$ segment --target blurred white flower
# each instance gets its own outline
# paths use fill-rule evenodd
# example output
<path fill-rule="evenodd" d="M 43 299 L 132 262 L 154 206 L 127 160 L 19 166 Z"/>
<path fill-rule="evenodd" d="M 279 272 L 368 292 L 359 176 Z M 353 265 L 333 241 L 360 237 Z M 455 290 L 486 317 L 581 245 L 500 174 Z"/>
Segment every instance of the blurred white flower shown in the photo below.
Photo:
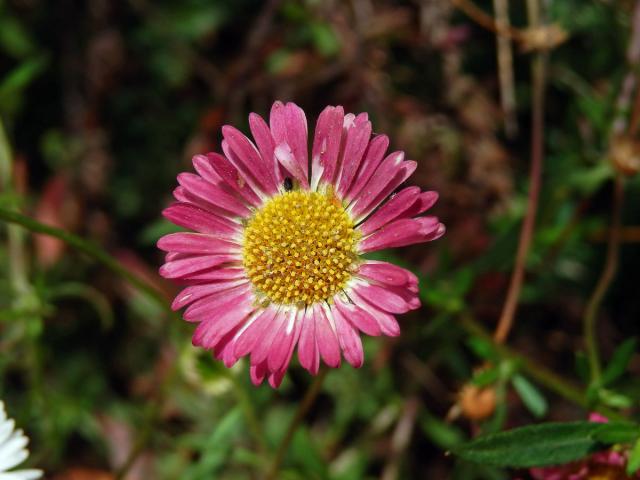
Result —
<path fill-rule="evenodd" d="M 29 441 L 21 429 L 15 430 L 15 421 L 7 417 L 3 402 L 0 400 L 0 480 L 32 480 L 41 478 L 43 474 L 42 470 L 30 469 L 8 471 L 28 459 L 29 451 L 25 448 Z"/>

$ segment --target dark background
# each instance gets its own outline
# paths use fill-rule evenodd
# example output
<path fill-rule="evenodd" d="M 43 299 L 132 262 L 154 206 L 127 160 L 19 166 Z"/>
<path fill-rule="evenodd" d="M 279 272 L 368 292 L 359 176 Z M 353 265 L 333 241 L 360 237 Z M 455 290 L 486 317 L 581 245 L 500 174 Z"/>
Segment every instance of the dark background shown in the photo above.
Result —
<path fill-rule="evenodd" d="M 171 297 L 177 287 L 163 282 L 156 273 L 162 258 L 154 242 L 174 228 L 161 218 L 180 171 L 190 170 L 191 155 L 219 149 L 221 125 L 231 123 L 246 132 L 248 112 L 266 115 L 275 99 L 294 101 L 307 111 L 310 129 L 326 104 L 339 104 L 353 112 L 368 111 L 376 131 L 390 135 L 392 149 L 403 149 L 419 166 L 410 182 L 441 193 L 434 211 L 448 227 L 442 240 L 383 254 L 420 274 L 424 308 L 401 318 L 403 333 L 398 339 L 365 339 L 366 363 L 358 372 L 347 365 L 330 373 L 316 404 L 294 437 L 281 478 L 348 479 L 373 478 L 477 479 L 509 478 L 505 472 L 458 462 L 443 452 L 477 432 L 530 423 L 536 419 L 581 420 L 587 412 L 529 378 L 529 385 L 544 403 L 531 407 L 509 383 L 498 388 L 498 409 L 483 423 L 465 417 L 444 421 L 464 385 L 491 354 L 460 319 L 467 315 L 492 330 L 502 308 L 525 208 L 530 154 L 531 54 L 517 41 L 513 46 L 515 109 L 507 115 L 501 107 L 495 33 L 482 28 L 445 0 L 256 1 L 168 0 L 0 0 L 0 115 L 13 147 L 13 190 L 0 198 L 40 220 L 93 240 Z M 27 293 L 15 289 L 9 262 L 13 254 L 4 238 L 0 246 L 0 396 L 31 438 L 32 462 L 57 479 L 111 478 L 138 440 L 142 447 L 130 479 L 257 479 L 266 466 L 256 436 L 272 452 L 312 379 L 295 362 L 279 391 L 251 387 L 245 362 L 228 371 L 189 344 L 192 327 L 169 315 L 109 271 L 53 239 L 27 235 L 23 266 L 30 286 Z M 547 74 L 543 187 L 535 236 L 510 345 L 518 352 L 584 386 L 583 310 L 602 268 L 611 209 L 613 120 L 634 115 L 615 106 L 627 72 L 633 1 L 555 0 L 544 2 L 544 23 L 559 25 L 569 37 L 550 52 Z M 598 337 L 605 360 L 620 342 L 640 332 L 639 185 L 637 177 L 626 180 L 620 269 L 600 313 Z M 640 356 L 633 356 L 629 375 L 610 388 L 624 407 L 638 407 Z M 527 28 L 525 0 L 510 2 L 513 26 Z M 258 436 L 246 421 L 248 408 L 258 418 Z M 632 159 L 638 160 L 635 132 L 631 132 Z M 476 3 L 491 15 L 492 1 Z M 504 367 L 519 370 L 518 361 Z"/>

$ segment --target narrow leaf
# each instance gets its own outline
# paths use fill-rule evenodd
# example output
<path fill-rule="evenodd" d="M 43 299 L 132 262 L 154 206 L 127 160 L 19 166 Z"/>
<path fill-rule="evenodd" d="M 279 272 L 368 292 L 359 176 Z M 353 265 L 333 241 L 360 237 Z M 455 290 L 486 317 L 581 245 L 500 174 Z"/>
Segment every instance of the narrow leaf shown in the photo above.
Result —
<path fill-rule="evenodd" d="M 636 338 L 630 338 L 623 342 L 615 351 L 612 356 L 611 360 L 604 371 L 602 377 L 602 384 L 607 385 L 613 382 L 622 376 L 626 370 L 627 366 L 638 346 L 638 342 Z"/>
<path fill-rule="evenodd" d="M 476 372 L 471 380 L 473 384 L 480 387 L 484 387 L 495 383 L 498 379 L 500 373 L 498 369 L 493 367 Z"/>
<path fill-rule="evenodd" d="M 535 417 L 540 418 L 544 416 L 548 409 L 548 404 L 545 398 L 535 385 L 530 382 L 524 377 L 520 375 L 515 375 L 512 381 L 513 386 L 527 408 Z"/>
<path fill-rule="evenodd" d="M 640 428 L 637 424 L 625 422 L 610 422 L 608 423 L 601 423 L 599 428 L 593 433 L 593 438 L 600 443 L 609 444 L 629 444 L 635 441 L 640 436 Z"/>
<path fill-rule="evenodd" d="M 454 448 L 453 452 L 462 458 L 473 462 L 503 467 L 527 468 L 531 467 L 564 464 L 584 457 L 598 449 L 599 442 L 593 438 L 593 433 L 603 425 L 590 422 L 570 422 L 568 423 L 548 423 L 523 427 L 508 431 L 484 436 L 458 447 Z"/>

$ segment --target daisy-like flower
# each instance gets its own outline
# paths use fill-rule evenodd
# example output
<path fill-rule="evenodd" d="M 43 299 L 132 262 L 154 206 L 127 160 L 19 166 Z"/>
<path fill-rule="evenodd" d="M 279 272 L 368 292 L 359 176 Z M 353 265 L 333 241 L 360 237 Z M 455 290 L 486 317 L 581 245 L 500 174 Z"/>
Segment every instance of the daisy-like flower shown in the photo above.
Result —
<path fill-rule="evenodd" d="M 309 162 L 307 122 L 303 111 L 296 104 L 276 102 L 272 108 L 268 125 L 259 115 L 251 114 L 248 121 L 255 144 L 233 126 L 223 126 L 222 154 L 197 155 L 192 159 L 197 174 L 181 173 L 174 194 L 177 201 L 162 213 L 172 222 L 195 232 L 168 234 L 159 240 L 158 247 L 168 253 L 159 273 L 188 285 L 173 301 L 173 309 L 185 308 L 184 320 L 199 323 L 193 335 L 193 344 L 213 351 L 228 366 L 250 353 L 250 375 L 256 386 L 266 378 L 274 388 L 279 386 L 296 347 L 301 366 L 316 375 L 321 360 L 330 367 L 339 367 L 342 355 L 354 368 L 363 365 L 363 353 L 360 334 L 398 336 L 400 329 L 394 316 L 419 307 L 417 278 L 411 272 L 389 263 L 362 259 L 364 253 L 433 240 L 444 234 L 445 227 L 434 216 L 417 216 L 435 204 L 438 194 L 410 186 L 392 194 L 414 171 L 417 163 L 405 160 L 403 152 L 386 153 L 390 140 L 384 135 L 373 135 L 367 114 L 344 114 L 343 107 L 327 107 L 318 117 Z"/>
<path fill-rule="evenodd" d="M 29 453 L 26 447 L 29 441 L 21 429 L 15 430 L 15 421 L 7 417 L 3 402 L 0 400 L 0 480 L 34 480 L 42 477 L 42 471 L 34 469 L 10 470 L 22 463 L 28 458 Z"/>

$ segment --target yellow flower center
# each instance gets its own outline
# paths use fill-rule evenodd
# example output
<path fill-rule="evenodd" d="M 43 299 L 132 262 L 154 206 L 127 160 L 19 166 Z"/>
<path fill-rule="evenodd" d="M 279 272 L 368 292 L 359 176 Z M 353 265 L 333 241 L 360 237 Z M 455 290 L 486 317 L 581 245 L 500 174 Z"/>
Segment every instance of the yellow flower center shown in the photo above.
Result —
<path fill-rule="evenodd" d="M 295 190 L 282 193 L 268 200 L 247 223 L 244 233 L 243 258 L 244 267 L 258 294 L 262 294 L 267 300 L 280 304 L 310 305 L 317 302 L 329 300 L 344 287 L 351 277 L 357 260 L 356 247 L 358 236 L 352 220 L 331 191 L 325 193 Z"/>

